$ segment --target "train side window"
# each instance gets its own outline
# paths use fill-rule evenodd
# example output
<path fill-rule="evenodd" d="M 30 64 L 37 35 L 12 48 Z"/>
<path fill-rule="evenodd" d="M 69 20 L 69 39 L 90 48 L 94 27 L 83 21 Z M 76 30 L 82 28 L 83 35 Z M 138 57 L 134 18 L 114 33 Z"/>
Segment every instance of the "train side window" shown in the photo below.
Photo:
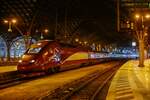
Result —
<path fill-rule="evenodd" d="M 45 51 L 44 56 L 47 56 L 48 54 L 48 52 L 46 52 Z"/>
<path fill-rule="evenodd" d="M 49 49 L 49 53 L 51 53 L 52 55 L 53 51 L 52 49 L 51 49 Z"/>

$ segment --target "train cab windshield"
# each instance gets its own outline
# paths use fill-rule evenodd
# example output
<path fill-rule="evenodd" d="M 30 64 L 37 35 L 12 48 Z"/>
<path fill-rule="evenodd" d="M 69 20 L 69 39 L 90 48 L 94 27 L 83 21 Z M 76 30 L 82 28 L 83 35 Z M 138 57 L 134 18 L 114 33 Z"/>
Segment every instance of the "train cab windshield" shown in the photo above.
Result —
<path fill-rule="evenodd" d="M 28 49 L 26 53 L 29 54 L 35 54 L 39 53 L 42 49 L 43 48 L 50 42 L 48 41 L 44 40 L 46 41 L 40 41 L 36 43 L 31 45 L 29 49 Z"/>
<path fill-rule="evenodd" d="M 26 53 L 29 54 L 36 54 L 40 52 L 41 50 L 47 43 L 42 42 L 44 43 L 38 42 L 40 43 L 33 44 L 31 45 L 29 49 L 28 49 Z"/>
<path fill-rule="evenodd" d="M 41 49 L 41 47 L 37 47 L 35 48 L 29 48 L 29 51 L 28 49 L 27 53 L 34 54 L 39 53 Z"/>

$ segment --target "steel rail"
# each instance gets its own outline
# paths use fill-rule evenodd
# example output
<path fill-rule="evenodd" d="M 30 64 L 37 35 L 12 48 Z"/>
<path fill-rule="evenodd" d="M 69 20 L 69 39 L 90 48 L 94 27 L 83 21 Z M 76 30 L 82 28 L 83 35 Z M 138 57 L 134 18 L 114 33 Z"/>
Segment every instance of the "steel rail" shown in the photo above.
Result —
<path fill-rule="evenodd" d="M 110 80 L 114 75 L 117 69 L 119 68 L 117 64 L 117 66 L 112 67 L 114 68 L 109 69 L 102 74 L 93 81 L 89 83 L 82 89 L 74 93 L 71 97 L 66 98 L 64 99 L 71 100 L 74 98 L 76 98 L 76 100 L 83 100 L 81 99 L 88 100 L 97 100 L 95 99 L 97 96 L 99 92 L 100 94 L 100 92 L 105 85 L 107 84 L 108 80 Z"/>
<path fill-rule="evenodd" d="M 32 76 L 32 75 L 29 77 L 24 77 L 24 74 L 20 73 L 17 71 L 11 71 L 13 72 L 9 72 L 1 73 L 0 76 L 0 89 L 2 89 L 12 86 L 17 85 L 22 83 L 27 82 L 32 80 L 43 76 L 44 75 L 40 75 L 40 74 L 37 76 Z"/>
<path fill-rule="evenodd" d="M 113 67 L 108 69 L 103 71 L 104 72 L 96 71 L 94 72 L 81 78 L 81 79 L 74 80 L 74 81 L 63 86 L 59 87 L 53 91 L 48 92 L 47 95 L 40 97 L 39 100 L 72 100 L 71 97 L 77 93 L 78 93 L 84 89 L 86 88 L 87 90 L 88 85 L 91 84 L 93 84 L 91 83 L 96 81 L 94 80 L 101 79 L 101 77 L 106 76 L 108 77 L 106 78 L 105 79 L 105 80 L 103 84 L 104 85 L 98 85 L 98 88 L 97 86 L 95 92 L 92 92 L 92 96 L 91 94 L 90 99 L 92 98 L 92 100 L 94 100 L 95 97 L 107 82 L 115 73 L 115 71 L 125 62 L 121 62 L 117 63 L 118 64 L 111 66 Z M 114 69 L 113 73 L 111 72 L 113 68 L 113 71 Z M 105 74 L 108 73 L 107 75 Z M 89 91 L 88 89 L 87 91 Z M 81 96 L 83 96 L 82 94 Z"/>

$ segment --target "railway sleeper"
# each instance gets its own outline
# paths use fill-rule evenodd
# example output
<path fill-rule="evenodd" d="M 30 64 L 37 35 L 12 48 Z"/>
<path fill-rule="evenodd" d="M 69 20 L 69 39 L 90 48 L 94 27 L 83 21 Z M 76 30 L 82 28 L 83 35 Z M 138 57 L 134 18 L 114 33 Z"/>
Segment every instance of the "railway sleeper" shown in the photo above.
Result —
<path fill-rule="evenodd" d="M 47 96 L 40 97 L 42 98 L 39 100 L 48 100 L 46 99 L 53 100 L 65 100 L 69 98 L 71 96 L 76 92 L 82 90 L 82 88 L 86 87 L 86 85 L 87 85 L 93 81 L 93 80 L 102 75 L 103 77 L 103 74 L 108 72 L 109 71 L 113 69 L 108 69 L 103 72 L 97 71 L 90 74 L 81 78 L 81 79 L 74 80 L 73 82 L 66 84 L 65 85 L 60 87 L 56 89 L 57 91 L 54 90 L 52 93 L 51 90 Z M 113 68 L 116 69 L 118 65 L 119 67 L 120 65 L 120 63 L 118 63 L 114 65 Z M 113 75 L 112 73 L 112 76 L 111 75 L 107 75 L 111 77 L 114 76 Z M 97 93 L 94 94 L 97 95 Z M 102 88 L 101 86 L 100 89 Z"/>

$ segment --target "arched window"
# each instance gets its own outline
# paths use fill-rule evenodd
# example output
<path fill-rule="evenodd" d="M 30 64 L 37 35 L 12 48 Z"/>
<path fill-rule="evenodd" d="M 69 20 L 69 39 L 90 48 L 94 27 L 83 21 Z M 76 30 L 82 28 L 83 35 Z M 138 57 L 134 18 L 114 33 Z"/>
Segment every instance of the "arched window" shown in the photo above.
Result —
<path fill-rule="evenodd" d="M 4 60 L 2 59 L 5 58 L 7 54 L 7 49 L 6 51 L 7 48 L 6 43 L 2 37 L 0 35 L 0 61 Z"/>
<path fill-rule="evenodd" d="M 12 42 L 10 50 L 10 57 L 13 58 L 19 58 L 23 55 L 26 50 L 26 45 L 25 44 L 24 37 L 19 37 L 15 38 Z M 30 41 L 31 45 L 32 44 L 36 42 L 36 40 L 30 37 L 29 36 L 28 41 Z"/>

